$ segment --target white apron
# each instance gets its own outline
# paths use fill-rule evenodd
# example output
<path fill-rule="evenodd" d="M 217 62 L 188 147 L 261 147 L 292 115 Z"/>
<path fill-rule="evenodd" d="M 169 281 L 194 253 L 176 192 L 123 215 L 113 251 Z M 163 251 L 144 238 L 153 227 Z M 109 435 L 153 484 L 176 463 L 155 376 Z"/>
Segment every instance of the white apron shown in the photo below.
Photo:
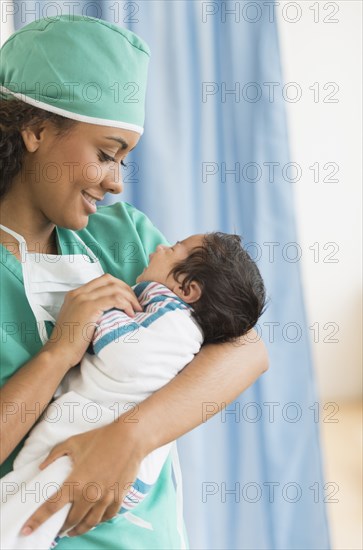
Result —
<path fill-rule="evenodd" d="M 72 232 L 77 239 L 85 248 L 89 256 L 84 254 L 64 255 L 58 255 L 35 253 L 29 253 L 25 239 L 19 234 L 0 224 L 0 228 L 14 237 L 19 243 L 25 293 L 30 306 L 37 322 L 39 335 L 44 345 L 48 339 L 45 321 L 55 323 L 64 301 L 66 293 L 83 285 L 104 274 L 103 269 L 98 259 L 93 252 L 76 233 Z M 93 262 L 89 261 L 91 256 Z"/>
<path fill-rule="evenodd" d="M 0 223 L 0 228 L 14 237 L 19 243 L 25 293 L 36 320 L 40 337 L 44 345 L 48 339 L 45 321 L 55 323 L 67 292 L 77 288 L 104 274 L 104 272 L 99 260 L 93 252 L 73 230 L 72 232 L 77 239 L 85 248 L 89 256 L 82 254 L 68 255 L 55 255 L 36 253 L 29 253 L 24 237 Z M 186 543 L 183 528 L 183 505 L 182 478 L 176 443 L 174 441 L 171 453 L 175 479 L 177 502 L 177 527 L 180 537 L 182 550 L 186 549 Z M 145 529 L 152 529 L 152 525 L 129 512 L 124 514 L 128 521 L 136 524 Z M 58 397 L 63 392 L 60 384 L 53 397 Z M 28 548 L 26 537 L 23 537 L 24 548 Z M 93 262 L 89 261 L 91 256 Z"/>

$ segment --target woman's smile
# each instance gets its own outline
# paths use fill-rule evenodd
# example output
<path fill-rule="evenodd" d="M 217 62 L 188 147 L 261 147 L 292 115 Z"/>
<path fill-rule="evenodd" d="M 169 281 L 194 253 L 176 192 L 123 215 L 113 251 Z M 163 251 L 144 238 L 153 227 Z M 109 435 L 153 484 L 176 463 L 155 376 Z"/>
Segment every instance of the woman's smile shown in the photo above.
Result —
<path fill-rule="evenodd" d="M 81 191 L 83 192 L 81 193 L 85 203 L 88 211 L 90 211 L 90 213 L 95 213 L 97 210 L 96 201 L 98 200 L 94 198 L 85 191 Z"/>

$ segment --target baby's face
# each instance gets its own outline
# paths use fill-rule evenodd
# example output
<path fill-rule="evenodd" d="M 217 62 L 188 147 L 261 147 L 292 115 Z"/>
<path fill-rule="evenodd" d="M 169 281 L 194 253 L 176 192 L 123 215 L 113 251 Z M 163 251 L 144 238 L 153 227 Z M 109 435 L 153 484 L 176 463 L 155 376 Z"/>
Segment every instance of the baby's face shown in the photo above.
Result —
<path fill-rule="evenodd" d="M 188 257 L 193 248 L 198 246 L 202 246 L 204 235 L 202 234 L 198 234 L 189 237 L 180 242 L 178 241 L 174 246 L 158 245 L 155 251 L 149 255 L 149 264 L 139 276 L 136 280 L 137 283 L 144 281 L 151 281 L 158 282 L 166 286 L 173 291 L 178 282 L 170 275 L 168 278 L 169 271 L 178 263 Z"/>

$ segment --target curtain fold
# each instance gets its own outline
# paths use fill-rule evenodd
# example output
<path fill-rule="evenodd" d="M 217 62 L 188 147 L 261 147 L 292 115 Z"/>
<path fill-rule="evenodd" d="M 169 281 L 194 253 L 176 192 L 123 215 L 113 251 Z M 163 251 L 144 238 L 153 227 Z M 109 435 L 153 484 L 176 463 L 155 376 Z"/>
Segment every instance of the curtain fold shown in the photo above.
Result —
<path fill-rule="evenodd" d="M 285 109 L 281 92 L 283 81 L 276 24 L 268 21 L 266 2 L 256 2 L 264 15 L 254 23 L 228 15 L 222 17 L 222 4 L 240 7 L 247 2 L 219 2 L 148 0 L 135 2 L 76 2 L 78 14 L 88 4 L 87 15 L 100 16 L 115 23 L 115 3 L 120 17 L 116 22 L 131 29 L 147 41 L 152 51 L 146 111 L 145 132 L 124 173 L 125 192 L 114 200 L 126 200 L 145 212 L 170 241 L 180 240 L 190 234 L 216 230 L 241 234 L 248 250 L 257 262 L 265 281 L 270 303 L 257 328 L 267 346 L 270 358 L 270 369 L 226 410 L 181 439 L 179 445 L 184 481 L 185 516 L 192 549 L 325 550 L 330 548 L 325 502 L 328 494 L 323 476 L 317 412 L 319 399 L 315 384 L 299 262 L 294 260 L 298 250 L 294 207 L 294 173 L 290 158 Z M 213 409 L 213 404 L 206 402 L 200 415 Z M 69 2 L 56 2 L 67 11 Z M 206 15 L 206 8 L 217 13 Z"/>

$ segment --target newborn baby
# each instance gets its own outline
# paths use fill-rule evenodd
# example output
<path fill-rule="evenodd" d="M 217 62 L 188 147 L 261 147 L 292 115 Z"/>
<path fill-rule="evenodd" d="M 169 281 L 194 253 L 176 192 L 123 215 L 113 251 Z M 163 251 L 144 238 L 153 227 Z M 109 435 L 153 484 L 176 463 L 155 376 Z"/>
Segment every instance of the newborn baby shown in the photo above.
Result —
<path fill-rule="evenodd" d="M 265 307 L 265 288 L 257 266 L 242 247 L 240 237 L 222 233 L 211 233 L 203 235 L 194 235 L 172 246 L 159 245 L 151 255 L 149 264 L 137 279 L 133 289 L 144 311 L 131 318 L 119 309 L 112 309 L 102 314 L 91 343 L 78 368 L 72 369 L 62 381 L 63 394 L 50 404 L 30 434 L 14 463 L 14 470 L 1 479 L 1 549 L 48 549 L 55 546 L 59 539 L 58 535 L 71 507 L 70 502 L 27 537 L 19 535 L 20 528 L 35 510 L 62 486 L 72 469 L 71 459 L 67 456 L 60 457 L 40 472 L 38 467 L 55 445 L 78 433 L 82 433 L 113 422 L 130 408 L 129 421 L 137 417 L 137 404 L 169 382 L 191 361 L 203 343 L 232 341 L 245 334 L 256 324 Z M 168 456 L 173 442 L 150 453 L 142 462 L 136 479 L 127 493 L 119 513 L 146 528 L 153 528 L 142 520 L 142 501 L 152 489 Z M 140 506 L 137 517 L 131 513 L 136 506 Z"/>

